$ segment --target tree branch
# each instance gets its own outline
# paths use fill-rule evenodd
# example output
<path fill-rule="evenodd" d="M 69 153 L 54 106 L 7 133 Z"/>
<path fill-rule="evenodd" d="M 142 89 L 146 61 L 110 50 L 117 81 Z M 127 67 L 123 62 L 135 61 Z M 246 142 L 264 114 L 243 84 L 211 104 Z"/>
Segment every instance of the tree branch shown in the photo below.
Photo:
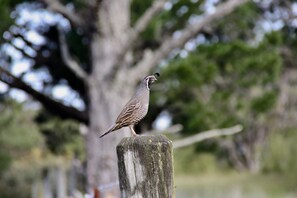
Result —
<path fill-rule="evenodd" d="M 139 18 L 135 25 L 132 29 L 130 33 L 130 36 L 127 43 L 130 47 L 138 37 L 141 32 L 143 32 L 148 25 L 155 16 L 161 11 L 163 7 L 166 2 L 166 0 L 155 0 L 151 6 L 151 7 L 147 9 L 143 15 Z"/>
<path fill-rule="evenodd" d="M 180 132 L 183 128 L 184 127 L 180 124 L 177 124 L 173 125 L 165 129 L 161 130 L 151 130 L 144 133 L 145 134 L 149 135 L 154 134 L 174 134 Z"/>
<path fill-rule="evenodd" d="M 89 81 L 88 80 L 88 74 L 83 70 L 78 62 L 72 57 L 71 56 L 69 52 L 64 32 L 58 27 L 59 40 L 61 52 L 62 59 L 65 64 L 70 70 L 74 72 L 74 74 L 85 82 Z"/>
<path fill-rule="evenodd" d="M 80 18 L 74 13 L 68 9 L 62 4 L 58 1 L 60 0 L 42 0 L 48 7 L 51 10 L 55 12 L 57 12 L 61 14 L 66 18 L 69 20 L 72 25 L 78 27 L 76 26 L 81 26 L 82 22 Z"/>
<path fill-rule="evenodd" d="M 138 38 L 140 33 L 141 33 L 146 29 L 148 25 L 155 16 L 161 11 L 163 7 L 166 2 L 166 0 L 155 0 L 151 6 L 144 13 L 137 21 L 134 27 L 133 27 L 127 32 L 126 37 L 117 56 L 115 57 L 116 61 L 112 70 L 114 75 L 119 68 L 120 64 L 123 60 L 129 51 L 134 47 L 136 42 L 135 42 Z M 129 61 L 128 66 L 130 63 Z"/>
<path fill-rule="evenodd" d="M 216 129 L 203 132 L 197 134 L 180 140 L 173 141 L 173 148 L 177 148 L 184 147 L 190 145 L 194 143 L 200 142 L 204 140 L 216 137 L 228 135 L 232 135 L 241 132 L 243 128 L 241 125 L 237 125 L 235 126 L 230 128 L 220 129 Z"/>
<path fill-rule="evenodd" d="M 52 99 L 44 94 L 37 91 L 27 84 L 20 79 L 11 74 L 10 72 L 0 67 L 0 80 L 10 86 L 10 87 L 19 89 L 24 91 L 40 102 L 48 111 L 53 113 L 63 118 L 69 118 L 77 120 L 84 123 L 88 123 L 89 119 L 87 113 L 85 112 L 80 111 L 72 107 L 66 106 L 59 102 L 53 99 Z"/>
<path fill-rule="evenodd" d="M 157 50 L 153 51 L 149 49 L 146 50 L 141 61 L 132 69 L 133 76 L 142 76 L 146 74 L 151 68 L 158 64 L 161 60 L 166 58 L 173 49 L 178 48 L 182 48 L 185 44 L 188 41 L 200 32 L 205 26 L 210 24 L 216 20 L 221 18 L 231 13 L 234 9 L 248 1 L 246 0 L 229 0 L 221 4 L 216 7 L 216 11 L 210 14 L 205 15 L 203 18 L 195 23 L 187 25 L 185 28 L 180 31 L 180 37 L 176 38 L 172 36 L 165 40 Z"/>

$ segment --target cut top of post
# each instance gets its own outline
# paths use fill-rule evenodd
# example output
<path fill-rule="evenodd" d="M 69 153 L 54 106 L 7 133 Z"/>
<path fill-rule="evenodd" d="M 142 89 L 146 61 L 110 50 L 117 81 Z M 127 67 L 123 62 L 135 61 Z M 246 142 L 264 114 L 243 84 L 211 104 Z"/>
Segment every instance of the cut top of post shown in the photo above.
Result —
<path fill-rule="evenodd" d="M 162 135 L 154 135 L 152 136 L 141 136 L 129 137 L 123 138 L 119 144 L 118 144 L 117 148 L 120 149 L 127 149 L 129 146 L 134 145 L 132 146 L 141 145 L 148 145 L 153 146 L 151 145 L 169 144 L 171 145 L 172 143 L 168 138 Z"/>

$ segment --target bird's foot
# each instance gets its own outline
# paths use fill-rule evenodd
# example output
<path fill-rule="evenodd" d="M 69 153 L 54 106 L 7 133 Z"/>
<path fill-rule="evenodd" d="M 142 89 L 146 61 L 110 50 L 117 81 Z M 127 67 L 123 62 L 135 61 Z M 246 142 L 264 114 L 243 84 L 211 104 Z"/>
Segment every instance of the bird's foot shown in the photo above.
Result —
<path fill-rule="evenodd" d="M 141 135 L 134 133 L 133 134 L 132 132 L 132 137 L 137 137 Z"/>

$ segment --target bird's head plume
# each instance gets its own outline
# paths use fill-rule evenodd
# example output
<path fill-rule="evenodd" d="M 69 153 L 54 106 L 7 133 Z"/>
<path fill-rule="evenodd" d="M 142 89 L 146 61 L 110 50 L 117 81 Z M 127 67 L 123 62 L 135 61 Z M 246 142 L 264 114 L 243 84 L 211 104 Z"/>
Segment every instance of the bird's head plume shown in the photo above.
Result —
<path fill-rule="evenodd" d="M 156 74 L 149 75 L 144 78 L 142 82 L 143 83 L 145 84 L 148 89 L 149 89 L 152 84 L 156 81 L 157 81 L 157 77 L 161 76 L 160 75 L 159 73 L 154 73 Z"/>

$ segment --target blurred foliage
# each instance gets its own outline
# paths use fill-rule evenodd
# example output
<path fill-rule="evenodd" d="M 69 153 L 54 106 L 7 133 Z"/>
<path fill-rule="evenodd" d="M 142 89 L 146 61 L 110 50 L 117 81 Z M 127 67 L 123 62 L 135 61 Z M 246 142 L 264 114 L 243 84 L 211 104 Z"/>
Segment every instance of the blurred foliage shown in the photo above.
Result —
<path fill-rule="evenodd" d="M 0 156 L 0 174 L 1 176 L 3 171 L 4 172 L 9 166 L 11 162 L 11 158 L 1 147 Z"/>
<path fill-rule="evenodd" d="M 184 127 L 182 133 L 188 135 L 215 128 L 225 128 L 240 124 L 244 126 L 244 131 L 236 136 L 232 137 L 228 144 L 235 145 L 232 149 L 222 146 L 223 141 L 211 142 L 206 141 L 196 144 L 197 160 L 200 154 L 212 155 L 217 156 L 217 159 L 222 159 L 223 163 L 238 168 L 240 163 L 246 169 L 253 171 L 259 171 L 257 163 L 261 163 L 256 158 L 262 151 L 265 140 L 265 132 L 270 123 L 279 96 L 278 81 L 281 75 L 283 60 L 279 50 L 283 43 L 282 36 L 280 32 L 272 32 L 265 36 L 261 42 L 253 45 L 244 41 L 236 39 L 231 41 L 219 42 L 213 42 L 199 45 L 192 51 L 188 51 L 185 57 L 178 54 L 161 69 L 162 77 L 159 82 L 162 87 L 163 92 L 154 92 L 153 95 L 154 104 L 165 111 L 169 112 L 172 118 L 173 123 L 181 123 Z M 209 158 L 200 158 L 200 165 L 204 161 L 212 167 Z M 200 166 L 195 168 L 202 169 Z M 229 157 L 233 155 L 234 158 Z"/>
<path fill-rule="evenodd" d="M 212 26 L 212 32 L 215 33 L 215 38 L 219 41 L 230 41 L 235 39 L 239 39 L 247 41 L 252 40 L 254 39 L 255 33 L 255 28 L 257 25 L 257 21 L 262 18 L 262 14 L 263 14 L 260 8 L 254 3 L 250 1 L 246 4 L 238 9 L 237 9 L 229 15 L 224 18 L 224 20 L 218 20 L 218 22 Z"/>
<path fill-rule="evenodd" d="M 270 175 L 260 174 L 253 174 L 233 172 L 225 172 L 223 173 L 208 174 L 192 175 L 180 175 L 175 178 L 176 191 L 176 197 L 185 197 L 189 198 L 200 197 L 206 198 L 221 197 L 260 198 L 292 198 L 296 196 L 296 189 L 292 188 L 284 176 L 277 174 Z"/>
<path fill-rule="evenodd" d="M 201 152 L 197 154 L 195 145 L 192 145 L 187 147 L 175 150 L 174 155 L 174 168 L 175 174 L 180 175 L 187 174 L 191 175 L 192 174 L 206 174 L 210 173 L 212 174 L 218 172 L 226 171 L 229 167 L 227 165 L 225 166 L 216 166 L 219 162 L 217 158 L 211 153 L 207 152 Z"/>
<path fill-rule="evenodd" d="M 71 120 L 63 120 L 55 116 L 53 116 L 47 112 L 43 110 L 41 110 L 36 117 L 35 120 L 38 124 L 40 131 L 44 136 L 47 147 L 51 152 L 57 155 L 62 155 L 70 157 L 76 156 L 82 159 L 84 155 L 83 138 L 79 132 L 79 123 L 75 121 Z"/>
<path fill-rule="evenodd" d="M 172 115 L 174 123 L 183 123 L 185 128 L 183 132 L 194 133 L 212 128 L 223 127 L 228 127 L 240 123 L 246 125 L 252 125 L 254 120 L 270 111 L 275 104 L 278 92 L 276 87 L 276 83 L 280 74 L 282 60 L 277 51 L 278 47 L 275 43 L 271 43 L 271 37 L 277 37 L 277 33 L 273 33 L 257 46 L 252 46 L 242 41 L 236 40 L 231 42 L 210 44 L 198 46 L 196 50 L 192 52 L 185 58 L 181 58 L 177 57 L 169 62 L 169 66 L 165 66 L 162 72 L 162 84 L 164 92 L 156 92 L 155 95 L 157 105 L 166 106 Z M 246 117 L 252 118 L 251 120 Z"/>
<path fill-rule="evenodd" d="M 182 29 L 188 22 L 189 19 L 203 13 L 201 6 L 205 1 L 204 0 L 198 1 L 179 0 L 179 1 L 168 1 L 165 7 L 165 10 L 152 20 L 148 26 L 142 34 L 141 32 L 141 39 L 139 45 L 140 48 L 148 47 L 155 48 L 160 44 L 165 37 L 171 35 L 174 31 Z M 149 1 L 133 0 L 131 6 L 131 23 L 134 25 L 139 18 L 152 3 L 154 1 Z M 137 53 L 137 50 L 134 52 Z"/>
<path fill-rule="evenodd" d="M 197 1 L 180 0 L 176 1 L 169 1 L 165 6 L 165 10 L 152 20 L 146 29 L 141 35 L 141 39 L 138 47 L 143 48 L 147 47 L 156 48 L 163 40 L 174 32 L 181 30 L 192 21 L 202 16 L 206 8 L 205 3 L 208 1 L 202 0 Z M 262 18 L 262 10 L 254 3 L 250 2 L 240 7 L 232 13 L 224 18 L 224 19 L 214 23 L 203 29 L 200 34 L 204 36 L 206 43 L 211 42 L 230 41 L 236 39 L 249 40 L 253 40 L 255 35 L 255 29 L 257 25 L 257 21 Z M 151 5 L 152 1 L 133 0 L 131 7 L 131 23 L 134 24 L 145 11 L 147 7 Z M 194 43 L 196 38 L 193 38 Z M 135 52 L 137 55 L 137 50 Z"/>
<path fill-rule="evenodd" d="M 42 178 L 41 172 L 45 169 L 52 168 L 56 166 L 67 166 L 68 162 L 75 157 L 83 158 L 83 143 L 82 138 L 78 131 L 78 124 L 73 121 L 64 121 L 46 114 L 39 113 L 34 110 L 25 109 L 26 104 L 17 103 L 14 100 L 4 99 L 0 101 L 0 110 L 1 114 L 0 119 L 0 197 L 6 198 L 13 197 L 30 197 L 31 189 L 33 181 Z M 39 120 L 39 125 L 34 121 Z M 63 155 L 63 157 L 57 157 L 57 155 Z M 47 151 L 50 150 L 55 156 Z"/>
<path fill-rule="evenodd" d="M 297 146 L 296 142 L 297 134 L 297 128 L 287 128 L 271 135 L 268 140 L 264 155 L 262 156 L 263 160 L 263 171 L 269 173 L 279 173 L 285 175 L 291 182 L 296 184 L 297 180 L 296 176 L 297 174 L 297 158 L 293 155 L 297 153 Z"/>
<path fill-rule="evenodd" d="M 12 17 L 13 16 L 11 12 L 17 4 L 18 4 L 23 1 L 21 0 L 12 0 L 14 1 L 8 0 L 1 0 L 0 3 L 0 16 L 1 20 L 0 27 L 0 35 L 3 35 L 4 32 L 12 25 L 14 21 Z M 3 40 L 3 37 L 1 36 L 0 38 L 0 42 L 4 41 Z"/>
<path fill-rule="evenodd" d="M 35 111 L 24 111 L 23 105 L 16 102 L 12 100 L 7 100 L 0 104 L 1 113 L 0 120 L 0 144 L 3 150 L 6 150 L 6 153 L 15 156 L 22 156 L 24 152 L 37 146 L 42 144 L 43 140 L 34 121 Z"/>
<path fill-rule="evenodd" d="M 30 158 L 32 151 L 37 148 L 41 148 L 43 144 L 43 139 L 38 130 L 38 128 L 34 121 L 35 111 L 25 110 L 23 105 L 11 100 L 5 100 L 0 102 L 0 110 L 1 114 L 0 119 L 0 186 L 0 197 L 6 198 L 7 197 L 29 197 L 31 190 L 31 185 L 30 185 L 35 174 L 38 174 L 38 170 L 32 167 L 37 167 L 31 163 L 31 159 L 27 161 L 27 166 L 26 164 L 20 172 L 15 168 L 15 164 L 24 159 Z M 28 171 L 31 167 L 32 171 Z"/>

